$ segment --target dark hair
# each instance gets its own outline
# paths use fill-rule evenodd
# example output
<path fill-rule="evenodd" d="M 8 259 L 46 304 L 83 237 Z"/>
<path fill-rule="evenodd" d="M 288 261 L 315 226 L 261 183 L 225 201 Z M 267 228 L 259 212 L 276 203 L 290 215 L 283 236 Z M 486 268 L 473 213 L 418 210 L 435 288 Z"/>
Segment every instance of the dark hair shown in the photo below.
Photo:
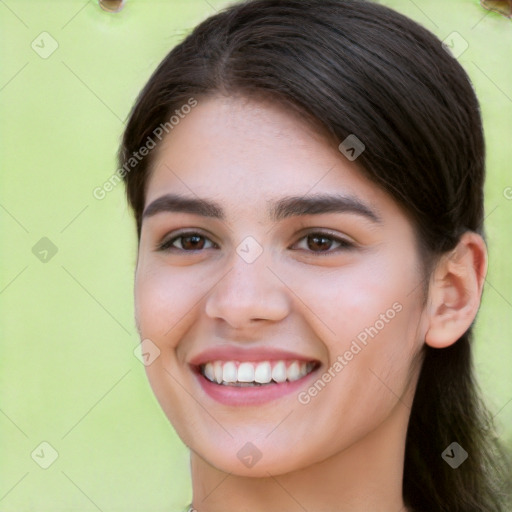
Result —
<path fill-rule="evenodd" d="M 131 112 L 119 152 L 128 201 L 134 211 L 139 239 L 147 183 L 158 148 L 128 169 L 127 162 L 154 137 L 157 126 L 171 127 L 169 117 L 191 101 L 218 94 L 274 100 L 322 131 L 336 146 L 352 133 L 366 145 L 358 160 L 366 177 L 383 189 L 405 210 L 416 227 L 427 278 L 437 257 L 453 249 L 464 232 L 470 230 L 483 235 L 484 142 L 478 101 L 465 71 L 434 35 L 410 19 L 386 7 L 361 0 L 250 0 L 234 5 L 205 20 L 165 57 L 141 92 Z M 471 327 L 455 344 L 445 349 L 422 348 L 422 365 L 407 432 L 403 487 L 404 503 L 416 512 L 504 511 L 504 464 L 489 413 L 481 402 L 471 361 Z M 460 467 L 454 470 L 442 459 L 442 452 L 455 440 L 470 454 Z"/>

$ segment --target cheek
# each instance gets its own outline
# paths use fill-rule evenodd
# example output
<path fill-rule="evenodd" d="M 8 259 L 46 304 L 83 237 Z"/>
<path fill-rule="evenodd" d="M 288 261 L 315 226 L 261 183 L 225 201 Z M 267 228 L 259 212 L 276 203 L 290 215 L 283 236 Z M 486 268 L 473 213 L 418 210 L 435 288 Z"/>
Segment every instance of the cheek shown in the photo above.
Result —
<path fill-rule="evenodd" d="M 364 424 L 364 415 L 370 413 L 376 417 L 385 416 L 403 395 L 403 404 L 410 405 L 410 380 L 414 373 L 411 363 L 415 354 L 421 347 L 421 341 L 418 332 L 418 327 L 421 316 L 421 297 L 416 291 L 412 292 L 418 276 L 415 267 L 411 264 L 398 262 L 384 266 L 374 273 L 368 271 L 362 274 L 352 273 L 344 283 L 346 293 L 340 293 L 337 298 L 339 305 L 339 320 L 335 328 L 339 334 L 330 346 L 331 357 L 335 359 L 340 354 L 344 355 L 346 360 L 350 359 L 343 371 L 343 384 L 350 396 L 358 397 L 359 420 Z"/>
<path fill-rule="evenodd" d="M 417 279 L 417 274 L 412 262 L 400 261 L 396 258 L 387 259 L 381 255 L 363 263 L 336 269 L 332 272 L 309 272 L 296 273 L 294 291 L 311 311 L 309 315 L 311 322 L 317 325 L 322 338 L 330 341 L 330 347 L 342 349 L 345 343 L 361 334 L 362 339 L 367 329 L 376 325 L 378 331 L 389 330 L 390 326 L 398 327 L 403 314 L 397 310 L 404 309 L 406 304 L 417 300 L 416 295 L 410 293 Z"/>
<path fill-rule="evenodd" d="M 202 291 L 194 285 L 198 284 L 189 271 L 172 272 L 169 268 L 164 268 L 154 264 L 150 266 L 138 266 L 135 278 L 135 316 L 142 337 L 156 340 L 176 338 L 172 334 L 173 330 L 178 331 L 181 323 L 186 319 L 187 314 L 191 312 Z"/>

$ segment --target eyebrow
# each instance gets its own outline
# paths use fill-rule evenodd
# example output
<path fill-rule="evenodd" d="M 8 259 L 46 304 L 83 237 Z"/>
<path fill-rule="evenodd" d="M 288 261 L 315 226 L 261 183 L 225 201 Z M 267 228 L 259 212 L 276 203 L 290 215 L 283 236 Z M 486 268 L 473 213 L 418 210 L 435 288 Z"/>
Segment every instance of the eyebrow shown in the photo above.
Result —
<path fill-rule="evenodd" d="M 382 218 L 375 210 L 355 196 L 350 196 L 324 194 L 309 196 L 295 196 L 285 197 L 275 201 L 268 201 L 270 220 L 279 221 L 289 217 L 330 213 L 350 213 L 362 216 L 375 223 L 382 224 Z M 145 208 L 142 219 L 165 212 L 188 213 L 221 220 L 226 220 L 226 215 L 221 206 L 213 201 L 206 199 L 189 197 L 175 194 L 166 194 L 156 199 Z"/>

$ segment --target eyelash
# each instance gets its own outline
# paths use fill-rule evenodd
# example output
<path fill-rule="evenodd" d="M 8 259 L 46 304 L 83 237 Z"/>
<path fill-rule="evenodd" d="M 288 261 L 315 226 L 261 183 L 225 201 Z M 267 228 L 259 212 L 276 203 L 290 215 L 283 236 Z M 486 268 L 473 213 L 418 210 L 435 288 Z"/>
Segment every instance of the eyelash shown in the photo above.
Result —
<path fill-rule="evenodd" d="M 334 250 L 320 251 L 314 251 L 306 249 L 300 249 L 316 255 L 328 255 L 343 250 L 350 250 L 356 248 L 355 244 L 345 239 L 336 236 L 326 231 L 311 231 L 300 238 L 294 245 L 303 240 L 309 237 L 316 236 L 321 238 L 325 238 L 341 245 Z M 163 242 L 157 246 L 157 251 L 164 251 L 190 253 L 197 253 L 206 249 L 189 250 L 173 247 L 173 243 L 179 239 L 196 235 L 206 240 L 209 240 L 214 246 L 218 246 L 206 236 L 196 231 L 189 231 L 185 232 L 182 232 Z"/>

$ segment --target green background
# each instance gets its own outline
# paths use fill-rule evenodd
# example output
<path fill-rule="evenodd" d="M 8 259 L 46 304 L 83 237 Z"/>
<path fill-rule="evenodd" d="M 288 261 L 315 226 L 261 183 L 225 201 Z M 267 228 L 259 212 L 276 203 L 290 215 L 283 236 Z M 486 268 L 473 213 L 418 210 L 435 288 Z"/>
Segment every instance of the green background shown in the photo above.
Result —
<path fill-rule="evenodd" d="M 104 183 L 116 169 L 115 155 L 125 120 L 137 94 L 163 56 L 199 22 L 228 3 L 216 0 L 128 0 L 124 9 L 115 15 L 102 10 L 96 1 L 70 0 L 50 1 L 0 0 L 0 227 L 2 247 L 0 285 L 1 354 L 0 369 L 0 511 L 180 511 L 191 498 L 187 452 L 163 414 L 147 383 L 143 365 L 134 354 L 138 341 L 133 318 L 133 276 L 136 251 L 135 229 L 120 184 L 100 201 L 93 196 L 93 190 Z M 486 208 L 490 266 L 482 307 L 477 318 L 475 351 L 478 374 L 503 440 L 512 447 L 512 383 L 510 365 L 512 358 L 512 275 L 510 268 L 512 209 L 511 137 L 512 117 L 512 23 L 506 17 L 486 11 L 474 0 L 389 0 L 382 2 L 415 19 L 443 39 L 456 31 L 455 51 L 468 47 L 458 58 L 472 78 L 483 109 L 488 151 L 488 178 L 486 186 Z M 48 442 L 59 455 L 46 470 L 38 464 L 51 462 L 51 449 L 40 443 Z M 49 55 L 53 43 L 59 46 Z"/>

